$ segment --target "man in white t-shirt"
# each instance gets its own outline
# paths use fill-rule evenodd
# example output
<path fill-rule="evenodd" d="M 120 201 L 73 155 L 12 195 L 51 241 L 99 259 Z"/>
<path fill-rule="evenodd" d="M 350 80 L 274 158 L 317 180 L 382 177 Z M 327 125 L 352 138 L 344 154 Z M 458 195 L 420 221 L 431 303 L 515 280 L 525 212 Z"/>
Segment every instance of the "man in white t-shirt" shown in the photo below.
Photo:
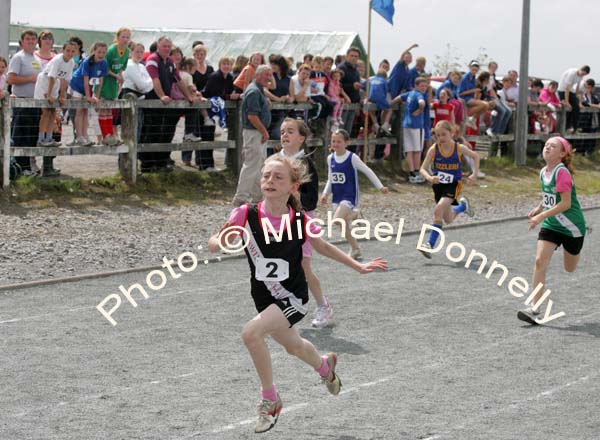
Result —
<path fill-rule="evenodd" d="M 558 92 L 559 97 L 564 104 L 567 111 L 567 120 L 566 127 L 568 133 L 572 133 L 576 128 L 579 115 L 579 101 L 577 97 L 579 89 L 579 85 L 584 77 L 590 73 L 590 67 L 586 65 L 578 69 L 576 68 L 570 68 L 563 73 L 559 81 Z"/>
<path fill-rule="evenodd" d="M 7 79 L 8 84 L 12 86 L 12 95 L 23 98 L 33 98 L 37 76 L 41 71 L 41 64 L 34 54 L 37 42 L 37 33 L 33 30 L 29 29 L 22 32 L 20 42 L 21 51 L 17 52 L 10 60 Z M 12 145 L 16 147 L 35 147 L 40 112 L 38 108 L 13 108 L 13 117 L 11 123 L 11 137 Z M 38 170 L 32 170 L 30 157 L 14 157 L 24 173 L 34 173 Z"/>

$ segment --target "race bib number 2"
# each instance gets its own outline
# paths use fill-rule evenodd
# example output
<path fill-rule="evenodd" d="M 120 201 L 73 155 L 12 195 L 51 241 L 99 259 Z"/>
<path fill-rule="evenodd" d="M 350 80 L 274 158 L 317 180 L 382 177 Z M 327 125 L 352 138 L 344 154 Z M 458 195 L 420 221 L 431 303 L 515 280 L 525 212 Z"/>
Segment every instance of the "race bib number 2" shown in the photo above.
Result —
<path fill-rule="evenodd" d="M 544 192 L 543 194 L 542 205 L 544 208 L 551 208 L 555 206 L 556 204 L 556 195 L 554 194 Z"/>
<path fill-rule="evenodd" d="M 289 278 L 289 263 L 283 259 L 273 258 L 262 258 L 258 257 L 256 260 L 256 279 L 259 281 L 283 281 Z"/>
<path fill-rule="evenodd" d="M 437 175 L 441 184 L 449 184 L 453 182 L 454 180 L 454 175 L 451 174 L 438 171 Z"/>

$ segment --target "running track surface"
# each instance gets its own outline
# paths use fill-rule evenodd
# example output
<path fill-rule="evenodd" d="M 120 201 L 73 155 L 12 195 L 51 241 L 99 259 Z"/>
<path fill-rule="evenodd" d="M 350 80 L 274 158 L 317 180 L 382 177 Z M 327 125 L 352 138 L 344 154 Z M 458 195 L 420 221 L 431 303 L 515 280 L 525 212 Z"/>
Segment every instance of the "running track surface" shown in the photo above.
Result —
<path fill-rule="evenodd" d="M 600 298 L 600 235 L 597 231 L 586 239 L 579 269 L 570 275 L 561 268 L 562 250 L 555 254 L 548 279 L 554 313 L 562 310 L 567 314 L 544 327 L 529 327 L 515 318 L 524 301 L 511 296 L 507 289 L 508 280 L 516 275 L 530 280 L 537 234 L 527 231 L 527 222 L 521 220 L 447 231 L 446 240 L 461 242 L 468 251 L 475 249 L 509 268 L 509 279 L 501 286 L 463 265 L 452 263 L 441 253 L 426 261 L 415 249 L 418 235 L 403 235 L 400 244 L 363 242 L 364 255 L 389 259 L 390 272 L 362 275 L 317 255 L 314 268 L 332 302 L 337 325 L 333 329 L 311 330 L 309 316 L 299 324 L 300 333 L 320 350 L 338 353 L 338 372 L 345 386 L 339 397 L 329 395 L 312 369 L 271 343 L 275 377 L 285 408 L 269 439 L 375 439 L 600 439 Z M 0 405 L 0 438 L 10 440 L 35 439 L 237 439 L 258 438 L 252 433 L 259 387 L 253 367 L 239 336 L 243 324 L 254 316 L 245 258 L 202 265 L 156 292 L 133 308 L 125 299 L 113 316 L 119 324 L 114 327 L 94 308 L 106 295 L 118 292 L 118 286 L 144 282 L 146 272 L 22 290 L 0 292 L 0 323 L 2 359 Z M 600 225 L 600 210 L 586 211 L 588 223 Z"/>

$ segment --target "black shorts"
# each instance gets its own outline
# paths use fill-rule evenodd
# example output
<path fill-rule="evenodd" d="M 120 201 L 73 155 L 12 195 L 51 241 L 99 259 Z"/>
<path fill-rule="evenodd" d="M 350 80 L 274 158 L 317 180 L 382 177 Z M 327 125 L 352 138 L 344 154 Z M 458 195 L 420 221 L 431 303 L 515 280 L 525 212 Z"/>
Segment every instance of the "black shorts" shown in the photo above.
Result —
<path fill-rule="evenodd" d="M 538 240 L 541 240 L 551 242 L 557 245 L 556 248 L 560 247 L 562 245 L 565 251 L 573 255 L 578 255 L 583 247 L 584 237 L 572 237 L 546 228 L 542 228 L 539 233 Z"/>
<path fill-rule="evenodd" d="M 453 199 L 452 205 L 458 205 L 458 200 L 462 186 L 462 181 L 457 181 L 447 184 L 435 184 L 432 186 L 436 204 L 443 197 L 447 197 Z"/>
<path fill-rule="evenodd" d="M 261 293 L 257 294 L 253 293 L 252 296 L 254 300 L 256 308 L 259 314 L 272 304 L 276 305 L 279 307 L 290 324 L 290 328 L 295 324 L 302 320 L 305 316 L 307 311 L 305 306 L 308 301 L 308 294 L 301 297 L 297 297 L 280 299 L 276 299 L 272 296 Z"/>

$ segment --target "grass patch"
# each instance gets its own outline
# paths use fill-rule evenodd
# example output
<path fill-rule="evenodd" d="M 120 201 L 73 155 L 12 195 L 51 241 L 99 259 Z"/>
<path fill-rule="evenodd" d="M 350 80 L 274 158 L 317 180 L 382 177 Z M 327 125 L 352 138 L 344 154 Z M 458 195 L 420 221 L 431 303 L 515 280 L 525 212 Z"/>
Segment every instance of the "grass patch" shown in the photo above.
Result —
<path fill-rule="evenodd" d="M 60 206 L 82 209 L 92 207 L 178 205 L 197 203 L 227 202 L 233 197 L 238 179 L 230 169 L 215 173 L 179 170 L 169 173 L 150 173 L 139 175 L 136 185 L 130 185 L 119 176 L 88 179 L 70 178 L 45 179 L 41 178 L 21 177 L 5 192 L 0 191 L 0 208 L 7 209 L 14 207 L 43 207 Z M 499 197 L 536 197 L 539 192 L 539 171 L 544 164 L 535 158 L 528 158 L 526 167 L 515 166 L 513 159 L 508 157 L 492 157 L 482 160 L 482 169 L 488 176 L 484 179 L 479 179 L 477 185 L 468 189 L 484 198 L 492 200 Z M 406 164 L 394 165 L 389 161 L 371 166 L 383 183 L 399 196 L 418 194 L 422 191 L 429 196 L 430 188 L 426 185 L 418 187 L 406 184 Z M 600 194 L 600 151 L 594 156 L 577 155 L 574 162 L 576 169 L 575 179 L 578 193 L 584 195 Z M 377 192 L 369 180 L 363 174 L 359 173 L 361 191 L 367 193 Z M 324 187 L 327 171 L 319 167 L 320 187 Z"/>

